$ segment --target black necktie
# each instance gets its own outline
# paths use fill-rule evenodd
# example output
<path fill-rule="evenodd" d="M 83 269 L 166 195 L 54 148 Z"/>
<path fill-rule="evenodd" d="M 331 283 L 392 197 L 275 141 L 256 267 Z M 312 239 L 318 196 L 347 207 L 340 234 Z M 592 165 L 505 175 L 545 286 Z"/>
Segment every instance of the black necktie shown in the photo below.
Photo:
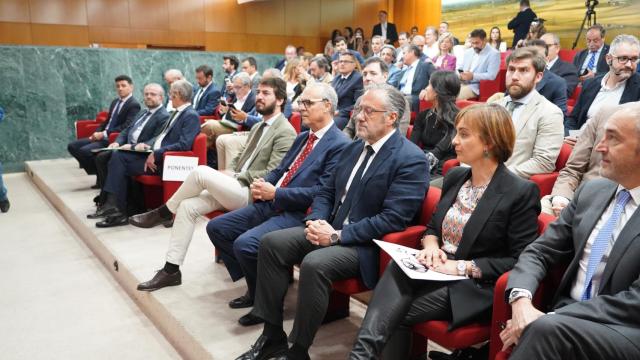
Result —
<path fill-rule="evenodd" d="M 367 153 L 364 159 L 353 178 L 346 195 L 344 202 L 340 205 L 338 210 L 332 222 L 333 228 L 338 230 L 342 228 L 343 224 L 351 209 L 352 204 L 355 194 L 359 192 L 361 181 L 363 175 L 368 162 L 371 157 L 374 153 L 373 148 L 369 145 L 366 146 Z"/>

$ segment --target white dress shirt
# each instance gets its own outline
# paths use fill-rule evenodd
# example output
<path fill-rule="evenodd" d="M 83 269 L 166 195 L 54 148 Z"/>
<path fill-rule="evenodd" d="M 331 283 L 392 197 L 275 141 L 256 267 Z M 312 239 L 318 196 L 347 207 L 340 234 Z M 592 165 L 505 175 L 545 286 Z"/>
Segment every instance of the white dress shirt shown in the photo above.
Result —
<path fill-rule="evenodd" d="M 214 82 L 208 82 L 210 83 L 203 88 L 201 87 L 196 94 L 195 98 L 194 96 L 193 107 L 196 108 L 197 108 L 199 102 L 203 95 L 211 85 Z"/>
<path fill-rule="evenodd" d="M 609 73 L 602 78 L 600 91 L 598 93 L 591 104 L 587 113 L 587 121 L 593 118 L 600 109 L 604 104 L 619 104 L 624 91 L 626 87 L 626 80 L 617 84 L 612 88 L 610 88 L 606 85 L 611 73 Z"/>
<path fill-rule="evenodd" d="M 276 119 L 280 116 L 276 115 L 267 120 L 262 120 L 266 125 L 264 128 L 260 138 L 257 143 L 256 147 L 241 169 L 240 173 L 244 173 L 248 168 L 253 159 L 256 155 L 260 147 L 261 142 L 265 137 L 271 127 Z M 258 123 L 253 126 L 261 126 L 261 123 Z"/>
<path fill-rule="evenodd" d="M 146 117 L 142 123 L 138 125 L 133 125 L 136 127 L 135 128 L 131 134 L 132 143 L 137 143 L 139 137 L 142 131 L 150 119 L 155 113 L 162 105 L 160 105 L 152 109 L 148 109 L 148 113 L 144 116 Z"/>
<path fill-rule="evenodd" d="M 182 105 L 175 109 L 176 113 L 171 120 L 171 123 L 168 124 L 165 129 L 158 137 L 154 143 L 153 146 L 153 150 L 155 150 L 161 147 L 162 142 L 167 133 L 168 133 L 175 122 L 186 108 L 192 104 L 190 103 L 186 103 Z"/>
<path fill-rule="evenodd" d="M 532 91 L 522 98 L 516 100 L 512 100 L 510 96 L 508 95 L 504 98 L 508 101 L 506 102 L 511 101 L 517 102 L 523 104 L 515 108 L 512 114 L 512 119 L 514 123 L 515 123 L 520 120 L 520 117 L 526 106 L 531 100 L 533 97 L 534 91 L 536 94 L 538 90 L 532 89 Z"/>
<path fill-rule="evenodd" d="M 134 94 L 129 94 L 128 96 L 122 99 L 119 99 L 119 103 L 116 103 L 116 104 L 113 110 L 114 112 L 117 108 L 118 109 L 118 113 L 113 116 L 113 117 L 109 119 L 109 121 L 106 126 L 104 131 L 102 132 L 104 139 L 104 140 L 108 140 L 109 135 L 108 134 L 106 129 L 108 129 L 111 121 L 114 120 L 115 122 L 115 120 L 121 111 L 124 106 L 124 105 L 133 95 Z M 120 106 L 119 110 L 118 106 Z"/>
<path fill-rule="evenodd" d="M 416 59 L 409 67 L 401 80 L 401 84 L 404 79 L 405 81 L 404 87 L 403 85 L 401 89 L 400 89 L 403 94 L 407 95 L 411 95 L 412 93 L 412 85 L 414 77 L 415 72 L 418 64 L 420 60 Z"/>
<path fill-rule="evenodd" d="M 594 63 L 592 71 L 594 74 L 597 73 L 597 67 L 599 58 L 604 47 L 604 45 L 597 50 L 597 51 L 595 55 Z M 590 58 L 591 58 L 592 54 L 591 52 L 587 50 L 588 51 L 584 61 L 580 69 L 580 73 L 582 73 L 587 67 Z"/>
<path fill-rule="evenodd" d="M 559 57 L 560 56 L 556 56 L 553 60 L 549 61 L 546 66 L 546 69 L 551 69 L 556 62 L 558 61 Z"/>

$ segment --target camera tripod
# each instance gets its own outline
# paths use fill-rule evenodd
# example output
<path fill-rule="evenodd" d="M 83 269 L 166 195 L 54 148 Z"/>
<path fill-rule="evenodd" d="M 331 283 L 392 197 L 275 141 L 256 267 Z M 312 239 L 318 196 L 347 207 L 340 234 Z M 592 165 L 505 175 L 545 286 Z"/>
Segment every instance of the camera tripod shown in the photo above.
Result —
<path fill-rule="evenodd" d="M 572 49 L 575 49 L 581 36 L 584 27 L 586 23 L 589 27 L 597 23 L 595 7 L 599 4 L 599 0 L 586 0 L 585 5 L 587 9 L 584 17 L 580 27 L 577 34 L 576 38 L 572 46 Z"/>

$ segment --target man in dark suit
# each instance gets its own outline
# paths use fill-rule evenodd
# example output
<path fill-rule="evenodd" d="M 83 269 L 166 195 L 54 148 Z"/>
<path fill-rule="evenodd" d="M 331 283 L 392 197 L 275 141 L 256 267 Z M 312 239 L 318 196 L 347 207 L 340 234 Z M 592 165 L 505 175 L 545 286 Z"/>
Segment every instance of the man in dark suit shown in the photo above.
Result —
<path fill-rule="evenodd" d="M 500 336 L 506 348 L 518 343 L 509 359 L 640 359 L 640 328 L 637 321 L 640 308 L 640 291 L 638 287 L 640 247 L 638 236 L 640 232 L 640 212 L 636 211 L 640 200 L 640 158 L 636 155 L 640 144 L 640 106 L 635 105 L 616 112 L 606 121 L 604 138 L 598 143 L 597 150 L 602 154 L 601 173 L 606 179 L 595 179 L 581 186 L 570 203 L 540 237 L 524 250 L 510 275 L 505 296 L 510 304 L 513 314 Z M 554 312 L 545 314 L 533 306 L 531 299 L 540 282 L 553 267 L 569 263 L 557 289 L 549 311 Z"/>
<path fill-rule="evenodd" d="M 218 105 L 221 93 L 215 86 L 213 82 L 213 70 L 208 65 L 201 65 L 195 69 L 196 76 L 196 80 L 200 88 L 194 91 L 194 96 L 191 102 L 194 109 L 200 117 L 201 116 L 213 115 Z"/>
<path fill-rule="evenodd" d="M 385 43 L 394 44 L 398 39 L 398 35 L 397 30 L 395 24 L 387 22 L 388 15 L 386 11 L 380 9 L 378 16 L 380 22 L 373 27 L 372 33 L 372 37 L 378 35 L 383 37 Z"/>
<path fill-rule="evenodd" d="M 541 95 L 561 109 L 563 114 L 567 114 L 567 97 L 566 82 L 560 77 L 552 72 L 547 67 L 544 70 L 542 79 L 536 84 L 536 89 Z M 549 49 L 545 41 L 538 39 L 533 40 L 529 40 L 525 42 L 525 46 L 532 46 L 538 49 L 545 59 L 547 59 Z"/>
<path fill-rule="evenodd" d="M 586 35 L 587 48 L 577 53 L 574 58 L 573 61 L 574 66 L 579 70 L 580 77 L 580 81 L 584 81 L 588 79 L 605 73 L 609 71 L 609 65 L 606 56 L 609 52 L 609 45 L 605 44 L 605 35 L 606 31 L 602 25 L 598 24 L 595 24 L 587 30 Z"/>
<path fill-rule="evenodd" d="M 405 53 L 403 60 L 404 65 L 405 65 L 401 75 L 398 76 L 399 82 L 396 84 L 391 84 L 399 89 L 407 98 L 411 105 L 411 111 L 418 111 L 419 107 L 419 95 L 421 90 L 425 89 L 428 85 L 431 73 L 435 71 L 434 66 L 429 62 L 425 62 L 420 60 L 422 54 L 419 48 L 415 45 L 410 45 Z"/>
<path fill-rule="evenodd" d="M 594 116 L 603 104 L 620 104 L 640 100 L 640 74 L 636 74 L 638 57 L 640 56 L 640 44 L 637 38 L 631 35 L 619 35 L 612 41 L 610 53 L 606 55 L 606 60 L 610 67 L 608 72 L 591 79 L 586 80 L 583 84 L 580 95 L 571 114 L 565 117 L 565 133 L 568 134 L 568 130 L 579 130 L 585 122 Z"/>
<path fill-rule="evenodd" d="M 512 44 L 512 48 L 516 48 L 515 47 L 519 40 L 522 40 L 526 38 L 530 28 L 531 23 L 537 16 L 530 7 L 530 0 L 520 0 L 520 8 L 518 14 L 509 22 L 507 26 L 509 30 L 513 30 L 514 36 Z"/>
<path fill-rule="evenodd" d="M 159 84 L 151 83 L 145 86 L 143 91 L 144 103 L 147 109 L 141 112 L 132 123 L 120 133 L 113 143 L 109 144 L 108 148 L 117 148 L 126 150 L 137 149 L 142 149 L 155 141 L 169 117 L 169 115 L 163 105 L 164 90 Z M 95 159 L 98 183 L 102 189 L 107 175 L 108 163 L 111 158 L 112 151 L 103 151 L 96 155 Z M 102 200 L 97 202 L 101 204 Z"/>
<path fill-rule="evenodd" d="M 119 132 L 123 129 L 129 126 L 132 121 L 140 110 L 140 105 L 136 99 L 132 96 L 133 88 L 133 81 L 128 75 L 121 75 L 115 78 L 115 87 L 119 97 L 111 102 L 109 113 L 106 121 L 100 125 L 92 135 L 88 138 L 75 140 L 68 144 L 68 150 L 71 155 L 79 161 L 80 167 L 84 169 L 89 175 L 96 174 L 94 155 L 91 150 L 107 147 L 109 135 L 113 132 Z M 97 183 L 93 188 L 98 188 Z"/>
<path fill-rule="evenodd" d="M 106 217 L 103 221 L 97 223 L 96 227 L 110 227 L 124 225 L 128 223 L 126 212 L 128 191 L 127 186 L 128 178 L 146 173 L 158 173 L 162 172 L 163 156 L 166 151 L 186 151 L 192 149 L 193 141 L 200 131 L 198 115 L 191 106 L 190 101 L 193 93 L 191 84 L 185 80 L 178 80 L 172 84 L 170 92 L 172 103 L 176 110 L 171 114 L 165 125 L 153 144 L 144 146 L 144 151 L 136 152 L 115 152 L 112 156 L 108 166 L 108 173 L 103 190 L 106 194 L 105 204 L 95 215 L 95 217 Z"/>
<path fill-rule="evenodd" d="M 336 92 L 338 97 L 337 111 L 334 120 L 338 128 L 342 130 L 346 125 L 350 117 L 350 113 L 358 97 L 362 92 L 363 86 L 361 74 L 356 69 L 356 58 L 349 52 L 344 52 L 339 55 L 338 68 L 338 75 L 332 80 L 332 85 Z"/>
<path fill-rule="evenodd" d="M 335 51 L 331 59 L 332 61 L 332 65 L 333 69 L 338 69 L 338 60 L 341 53 L 347 52 L 351 53 L 358 61 L 362 65 L 365 60 L 361 54 L 357 51 L 352 49 L 348 49 L 347 40 L 341 36 L 337 36 L 335 39 Z"/>
<path fill-rule="evenodd" d="M 373 288 L 377 282 L 379 267 L 379 251 L 371 239 L 379 239 L 386 234 L 404 229 L 418 211 L 428 185 L 428 167 L 423 152 L 396 131 L 399 118 L 403 116 L 405 100 L 401 93 L 387 84 L 381 84 L 368 89 L 361 98 L 360 106 L 355 111 L 358 115 L 357 135 L 361 139 L 350 144 L 342 153 L 332 176 L 314 198 L 311 212 L 306 218 L 306 227 L 301 226 L 269 233 L 263 236 L 258 255 L 258 273 L 256 297 L 252 314 L 265 320 L 264 331 L 250 350 L 237 359 L 263 359 L 282 356 L 287 359 L 309 359 L 308 350 L 326 312 L 333 281 L 359 276 L 367 287 Z M 290 339 L 294 346 L 288 350 L 287 337 L 282 327 L 283 315 L 283 302 L 289 283 L 289 267 L 301 263 L 297 313 Z"/>
<path fill-rule="evenodd" d="M 577 68 L 573 64 L 566 62 L 559 58 L 560 44 L 560 39 L 555 33 L 546 33 L 541 38 L 547 46 L 547 69 L 564 79 L 566 83 L 567 98 L 571 97 L 579 81 L 579 77 Z"/>
<path fill-rule="evenodd" d="M 245 276 L 248 288 L 248 293 L 228 303 L 231 308 L 251 307 L 254 302 L 257 272 L 257 255 L 262 235 L 272 231 L 303 225 L 303 219 L 316 194 L 332 175 L 340 153 L 350 141 L 335 125 L 332 118 L 337 105 L 337 96 L 331 85 L 320 83 L 308 86 L 300 96 L 302 121 L 311 129 L 298 136 L 278 167 L 261 178 L 255 180 L 251 186 L 251 191 L 254 203 L 248 206 L 215 218 L 208 223 L 207 232 L 213 244 L 219 251 L 232 280 L 236 281 Z M 239 319 L 240 324 L 246 326 L 263 322 L 260 318 L 247 314 Z"/>
<path fill-rule="evenodd" d="M 295 46 L 293 45 L 287 45 L 285 49 L 285 57 L 278 62 L 275 66 L 278 70 L 283 71 L 289 61 L 297 57 L 297 50 Z"/>

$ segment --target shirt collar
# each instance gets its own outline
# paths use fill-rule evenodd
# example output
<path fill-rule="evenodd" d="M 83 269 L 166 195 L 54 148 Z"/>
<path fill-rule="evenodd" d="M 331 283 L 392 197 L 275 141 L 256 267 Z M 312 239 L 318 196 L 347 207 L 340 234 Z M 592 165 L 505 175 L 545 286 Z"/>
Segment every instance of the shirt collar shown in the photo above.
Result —
<path fill-rule="evenodd" d="M 547 67 L 549 69 L 558 61 L 559 57 L 560 56 L 555 56 L 557 57 L 552 60 L 548 62 Z"/>
<path fill-rule="evenodd" d="M 188 102 L 174 109 L 178 112 L 181 112 L 185 110 L 187 107 L 191 105 L 191 104 L 192 103 Z"/>
<path fill-rule="evenodd" d="M 369 144 L 368 142 L 365 142 L 366 144 L 371 146 L 376 154 L 378 153 L 381 148 L 387 141 L 391 136 L 393 136 L 396 131 L 395 128 L 383 137 L 373 144 Z"/>
<path fill-rule="evenodd" d="M 266 126 L 270 126 L 283 114 L 278 114 L 280 115 L 273 116 L 268 120 L 264 120 L 264 116 L 262 120 L 266 125 Z"/>
<path fill-rule="evenodd" d="M 209 82 L 205 87 L 201 87 L 203 93 L 210 87 L 213 82 L 214 81 Z"/>
<path fill-rule="evenodd" d="M 314 133 L 311 129 L 310 131 L 310 134 L 314 134 L 316 136 L 317 140 L 320 140 L 332 126 L 333 126 L 334 122 L 332 119 L 326 126 L 322 128 L 315 132 Z"/>
<path fill-rule="evenodd" d="M 126 97 L 123 99 L 119 99 L 123 104 L 130 99 L 133 95 L 132 93 L 130 94 Z"/>
<path fill-rule="evenodd" d="M 251 92 L 250 90 L 243 98 L 238 98 L 237 97 L 236 102 L 242 102 L 244 103 L 248 97 Z"/>
<path fill-rule="evenodd" d="M 537 90 L 534 89 L 524 97 L 520 99 L 514 100 L 513 101 L 509 95 L 505 97 L 507 101 L 507 102 L 512 101 L 520 103 L 524 105 L 528 104 L 533 98 L 534 97 L 534 93 L 537 93 Z"/>
<path fill-rule="evenodd" d="M 161 103 L 160 105 L 157 105 L 159 106 L 153 108 L 149 108 L 148 110 L 150 114 L 153 114 L 162 107 L 163 107 Z"/>
<path fill-rule="evenodd" d="M 347 75 L 342 75 L 341 73 L 341 78 L 344 79 L 348 79 L 351 75 L 353 72 L 353 71 Z"/>
<path fill-rule="evenodd" d="M 610 73 L 608 73 L 602 78 L 601 83 L 601 91 L 613 91 L 617 90 L 621 87 L 625 87 L 627 79 L 618 83 L 612 88 L 607 87 L 606 85 L 608 80 L 610 76 Z"/>
<path fill-rule="evenodd" d="M 627 189 L 629 192 L 632 199 L 636 205 L 640 204 L 640 186 L 639 186 L 632 189 Z M 620 191 L 625 189 L 622 185 L 618 185 L 618 187 L 616 191 L 616 198 Z"/>
<path fill-rule="evenodd" d="M 410 65 L 409 66 L 410 68 L 414 68 L 420 61 L 419 57 L 418 59 L 417 59 Z"/>

